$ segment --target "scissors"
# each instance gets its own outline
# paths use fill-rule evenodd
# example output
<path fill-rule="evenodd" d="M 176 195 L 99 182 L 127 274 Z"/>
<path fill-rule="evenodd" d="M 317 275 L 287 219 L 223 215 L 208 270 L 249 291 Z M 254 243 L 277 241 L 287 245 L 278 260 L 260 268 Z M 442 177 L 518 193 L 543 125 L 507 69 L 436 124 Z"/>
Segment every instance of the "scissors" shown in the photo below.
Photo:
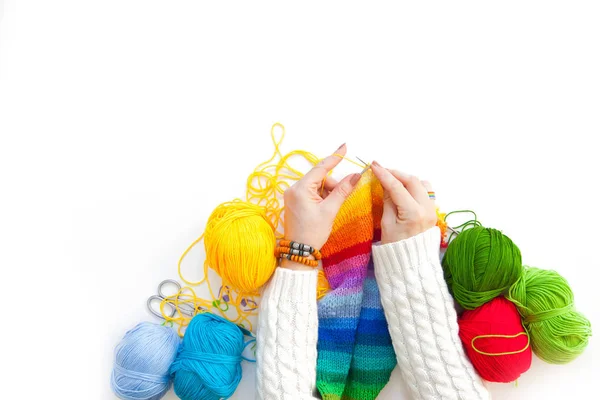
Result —
<path fill-rule="evenodd" d="M 157 293 L 159 294 L 150 296 L 147 301 L 147 307 L 151 313 L 159 318 L 164 319 L 163 315 L 155 310 L 152 306 L 152 301 L 158 301 L 162 303 L 168 296 L 163 293 L 163 287 L 166 285 L 173 285 L 177 289 L 176 293 L 180 291 L 182 287 L 179 282 L 171 279 L 167 279 L 159 283 Z M 173 317 L 177 313 L 178 309 L 181 313 L 186 315 L 192 318 L 196 313 L 194 307 L 189 304 L 185 303 L 181 304 L 177 307 L 169 302 L 165 302 L 171 308 L 171 312 L 169 317 Z"/>

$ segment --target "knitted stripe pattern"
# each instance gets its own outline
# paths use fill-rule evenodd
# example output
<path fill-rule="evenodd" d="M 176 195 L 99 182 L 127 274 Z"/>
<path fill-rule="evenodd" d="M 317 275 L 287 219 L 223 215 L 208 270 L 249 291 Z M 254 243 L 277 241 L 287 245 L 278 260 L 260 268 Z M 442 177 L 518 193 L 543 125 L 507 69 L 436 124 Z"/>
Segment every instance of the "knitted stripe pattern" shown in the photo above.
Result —
<path fill-rule="evenodd" d="M 321 250 L 323 257 L 323 268 L 332 290 L 318 303 L 319 326 L 318 335 L 317 386 L 324 400 L 353 399 L 375 399 L 387 382 L 396 363 L 395 356 L 375 279 L 371 254 L 372 243 L 379 240 L 383 200 L 383 190 L 371 171 L 367 171 L 361 178 L 353 192 L 343 205 L 338 214 L 328 241 Z"/>

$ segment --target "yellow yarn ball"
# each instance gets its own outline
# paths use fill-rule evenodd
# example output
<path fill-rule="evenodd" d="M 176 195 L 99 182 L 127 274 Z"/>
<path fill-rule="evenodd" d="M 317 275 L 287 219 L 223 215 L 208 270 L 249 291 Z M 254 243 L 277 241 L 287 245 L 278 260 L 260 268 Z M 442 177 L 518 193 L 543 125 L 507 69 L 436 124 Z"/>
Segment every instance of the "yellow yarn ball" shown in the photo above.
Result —
<path fill-rule="evenodd" d="M 277 261 L 274 254 L 276 242 L 274 227 L 267 217 L 265 208 L 248 202 L 240 201 L 234 201 L 219 205 L 213 212 L 208 220 L 204 235 L 204 240 L 206 255 L 206 263 L 220 275 L 225 283 L 231 284 L 232 287 L 243 293 L 253 294 L 270 279 L 277 265 Z"/>

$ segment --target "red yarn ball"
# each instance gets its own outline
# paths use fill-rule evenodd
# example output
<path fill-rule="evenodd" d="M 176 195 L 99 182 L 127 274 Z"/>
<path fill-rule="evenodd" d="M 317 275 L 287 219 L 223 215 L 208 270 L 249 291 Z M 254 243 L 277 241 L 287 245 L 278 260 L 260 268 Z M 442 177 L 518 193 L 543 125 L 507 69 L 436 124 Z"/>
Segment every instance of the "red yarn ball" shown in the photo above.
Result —
<path fill-rule="evenodd" d="M 521 323 L 521 318 L 515 305 L 503 297 L 498 297 L 473 310 L 466 310 L 458 320 L 459 328 L 459 335 L 467 353 L 474 367 L 482 378 L 491 382 L 512 382 L 518 379 L 520 375 L 530 369 L 532 358 L 532 352 L 526 332 Z M 498 337 L 496 335 L 510 337 Z"/>

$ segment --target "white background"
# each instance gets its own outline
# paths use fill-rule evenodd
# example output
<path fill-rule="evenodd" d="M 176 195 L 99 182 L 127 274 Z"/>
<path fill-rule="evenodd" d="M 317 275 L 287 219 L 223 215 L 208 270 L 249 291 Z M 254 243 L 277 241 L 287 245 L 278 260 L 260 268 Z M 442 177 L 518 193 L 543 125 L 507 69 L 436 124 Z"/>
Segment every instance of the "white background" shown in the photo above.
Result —
<path fill-rule="evenodd" d="M 349 153 L 431 179 L 443 209 L 475 208 L 485 225 L 501 229 L 520 246 L 526 264 L 556 269 L 567 277 L 576 295 L 576 306 L 598 326 L 599 164 L 597 138 L 600 131 L 600 7 L 596 1 L 421 2 L 413 4 L 362 2 L 241 2 L 210 6 L 200 1 L 0 1 L 0 265 L 5 314 L 2 323 L 2 398 L 112 399 L 109 382 L 113 348 L 125 331 L 141 320 L 151 320 L 144 302 L 162 279 L 176 277 L 176 260 L 185 247 L 202 232 L 206 218 L 217 204 L 244 194 L 246 175 L 272 152 L 268 129 L 278 120 L 289 130 L 283 150 L 303 148 L 322 156 L 348 141 Z M 579 399 L 597 397 L 599 346 L 593 337 L 586 353 L 568 366 L 552 366 L 537 360 L 517 385 L 493 385 L 494 399 Z M 249 367 L 234 399 L 252 399 L 254 371 Z M 401 399 L 398 371 L 380 399 Z M 191 263 L 200 263 L 201 252 L 193 253 Z"/>

